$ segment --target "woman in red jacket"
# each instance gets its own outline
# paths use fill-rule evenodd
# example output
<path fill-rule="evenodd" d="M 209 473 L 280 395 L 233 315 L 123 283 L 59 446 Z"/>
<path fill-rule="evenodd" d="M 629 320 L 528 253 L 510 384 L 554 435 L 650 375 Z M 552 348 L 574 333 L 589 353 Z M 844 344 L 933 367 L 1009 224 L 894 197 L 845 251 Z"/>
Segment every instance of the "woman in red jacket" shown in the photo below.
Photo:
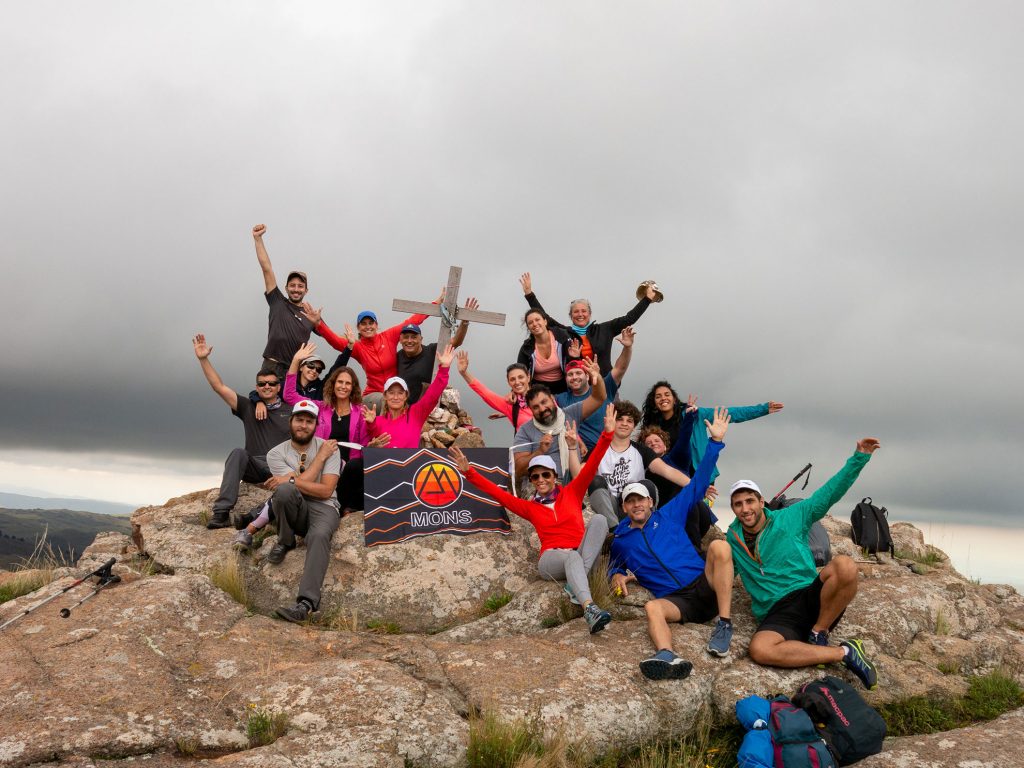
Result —
<path fill-rule="evenodd" d="M 592 634 L 601 631 L 611 620 L 610 614 L 593 602 L 589 587 L 588 574 L 599 554 L 608 532 L 608 522 L 602 515 L 594 514 L 585 528 L 582 515 L 583 498 L 611 441 L 615 425 L 615 405 L 609 404 L 606 409 L 604 430 L 586 462 L 571 482 L 564 486 L 558 484 L 553 460 L 545 455 L 534 457 L 529 463 L 528 478 L 535 492 L 532 500 L 517 498 L 488 480 L 473 467 L 460 449 L 452 447 L 450 453 L 458 468 L 467 480 L 502 504 L 507 510 L 529 521 L 537 531 L 541 546 L 538 570 L 541 575 L 553 579 L 566 579 L 571 598 L 583 605 L 584 616 Z M 566 438 L 570 443 L 570 464 L 578 463 L 575 430 L 566 426 Z"/>

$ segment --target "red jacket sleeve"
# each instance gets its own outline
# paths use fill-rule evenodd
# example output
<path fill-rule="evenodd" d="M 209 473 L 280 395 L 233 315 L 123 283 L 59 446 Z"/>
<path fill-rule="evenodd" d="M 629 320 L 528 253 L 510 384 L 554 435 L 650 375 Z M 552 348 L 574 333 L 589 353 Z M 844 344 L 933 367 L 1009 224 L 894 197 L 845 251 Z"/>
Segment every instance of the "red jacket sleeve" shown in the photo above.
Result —
<path fill-rule="evenodd" d="M 318 334 L 334 348 L 340 351 L 344 351 L 348 346 L 348 341 L 346 337 L 337 335 L 325 322 L 321 321 L 314 329 Z"/>
<path fill-rule="evenodd" d="M 514 496 L 493 483 L 471 466 L 465 477 L 479 489 L 499 502 L 504 508 L 533 523 L 535 502 L 525 500 Z"/>
<path fill-rule="evenodd" d="M 502 414 L 511 421 L 512 415 L 512 405 L 482 384 L 478 379 L 474 379 L 473 383 L 469 387 L 479 395 L 483 401 L 494 410 Z"/>
<path fill-rule="evenodd" d="M 582 500 L 598 471 L 600 463 L 610 444 L 613 436 L 612 432 L 603 431 L 600 436 L 598 442 L 588 456 L 580 472 L 565 488 Z"/>

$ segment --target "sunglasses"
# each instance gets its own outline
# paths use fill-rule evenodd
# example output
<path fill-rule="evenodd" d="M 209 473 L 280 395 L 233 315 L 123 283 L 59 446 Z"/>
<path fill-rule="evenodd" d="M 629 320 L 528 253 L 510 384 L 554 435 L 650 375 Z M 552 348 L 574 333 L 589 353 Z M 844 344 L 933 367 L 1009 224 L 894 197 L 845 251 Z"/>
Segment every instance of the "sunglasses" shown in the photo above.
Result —
<path fill-rule="evenodd" d="M 529 474 L 529 481 L 535 481 L 539 479 L 550 479 L 554 477 L 554 473 L 549 470 L 543 470 L 545 471 L 540 471 Z"/>
<path fill-rule="evenodd" d="M 305 368 L 314 369 L 318 374 L 323 372 L 324 368 L 320 366 L 315 363 L 305 363 L 304 366 Z"/>
<path fill-rule="evenodd" d="M 298 471 L 299 475 L 303 473 L 306 467 L 305 464 L 308 455 L 304 452 L 300 454 L 300 458 Z"/>
<path fill-rule="evenodd" d="M 272 381 L 257 381 L 256 386 L 259 387 L 271 387 L 278 386 L 280 382 L 276 380 Z"/>

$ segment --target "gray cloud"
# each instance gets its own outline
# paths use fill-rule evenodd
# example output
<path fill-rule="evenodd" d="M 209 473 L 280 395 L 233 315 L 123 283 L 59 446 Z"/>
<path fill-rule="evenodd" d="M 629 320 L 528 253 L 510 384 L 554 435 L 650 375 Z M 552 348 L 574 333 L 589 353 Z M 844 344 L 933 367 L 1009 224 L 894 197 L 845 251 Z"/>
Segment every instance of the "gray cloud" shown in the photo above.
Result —
<path fill-rule="evenodd" d="M 1022 356 L 1015 309 L 1023 275 L 1016 253 L 1017 203 L 1021 196 L 1019 8 L 1014 4 L 918 9 L 877 3 L 841 9 L 796 4 L 721 8 L 540 4 L 402 4 L 372 9 L 198 4 L 69 7 L 36 2 L 18 10 L 0 34 L 0 80 L 5 94 L 3 184 L 5 402 L 44 402 L 43 412 L 14 406 L 0 429 L 3 444 L 74 451 L 117 450 L 159 457 L 219 458 L 238 439 L 239 427 L 203 382 L 188 337 L 204 330 L 215 344 L 214 362 L 230 384 L 248 389 L 262 349 L 266 313 L 248 227 L 266 221 L 270 253 L 280 274 L 296 265 L 310 272 L 312 298 L 336 326 L 366 306 L 387 313 L 392 297 L 433 298 L 451 263 L 463 265 L 465 293 L 510 316 L 506 329 L 474 328 L 468 343 L 475 373 L 496 388 L 523 335 L 517 273 L 528 268 L 549 311 L 560 317 L 570 297 L 590 295 L 599 320 L 628 310 L 636 282 L 654 276 L 669 298 L 644 316 L 624 395 L 639 401 L 652 381 L 665 377 L 709 403 L 787 402 L 783 414 L 735 428 L 722 464 L 726 479 L 743 473 L 780 486 L 808 459 L 816 460 L 818 482 L 844 459 L 857 436 L 875 433 L 886 445 L 856 488 L 899 506 L 1012 521 L 1011 484 L 1024 456 L 1020 443 Z M 492 445 L 506 440 L 507 428 L 486 422 Z M 463 393 L 480 422 L 486 410 L 467 392 Z"/>

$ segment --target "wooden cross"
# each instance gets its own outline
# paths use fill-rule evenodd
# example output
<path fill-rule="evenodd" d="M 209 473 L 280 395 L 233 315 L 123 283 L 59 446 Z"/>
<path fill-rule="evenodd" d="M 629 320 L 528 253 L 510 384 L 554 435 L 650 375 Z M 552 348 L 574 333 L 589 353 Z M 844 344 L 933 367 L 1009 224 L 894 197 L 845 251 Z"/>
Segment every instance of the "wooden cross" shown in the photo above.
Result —
<path fill-rule="evenodd" d="M 394 299 L 392 308 L 394 311 L 414 314 L 424 314 L 441 318 L 441 323 L 437 345 L 438 351 L 443 351 L 449 344 L 455 324 L 461 320 L 504 326 L 506 318 L 505 314 L 470 309 L 458 306 L 458 295 L 461 281 L 462 267 L 451 266 L 444 294 L 444 301 L 440 304 L 436 304 L 410 300 Z M 439 364 L 435 355 L 434 371 Z"/>

